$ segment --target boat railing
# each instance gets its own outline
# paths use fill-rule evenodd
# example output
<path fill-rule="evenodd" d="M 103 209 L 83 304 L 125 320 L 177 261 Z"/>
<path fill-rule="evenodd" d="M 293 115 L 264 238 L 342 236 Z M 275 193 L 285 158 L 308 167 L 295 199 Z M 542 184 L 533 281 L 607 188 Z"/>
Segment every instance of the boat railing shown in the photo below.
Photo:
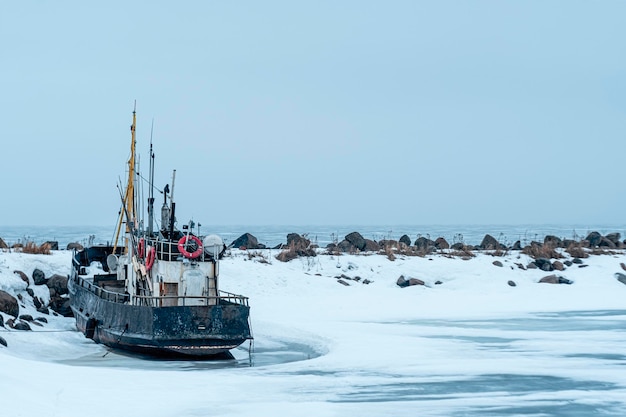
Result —
<path fill-rule="evenodd" d="M 223 291 L 219 291 L 219 295 L 215 296 L 137 296 L 132 297 L 132 305 L 164 306 L 174 306 L 197 305 L 198 301 L 204 300 L 204 305 L 219 305 L 222 301 L 238 305 L 249 306 L 248 297 Z M 120 293 L 104 289 L 83 278 L 76 276 L 74 279 L 77 285 L 89 291 L 98 297 L 108 301 L 119 303 L 126 303 L 131 301 L 130 295 L 126 293 Z M 175 301 L 175 303 L 170 302 Z"/>
<path fill-rule="evenodd" d="M 245 306 L 249 306 L 249 301 L 248 297 L 231 293 L 220 291 L 218 296 L 133 296 L 133 304 L 135 305 L 170 306 L 198 305 L 198 301 L 204 301 L 203 305 L 219 305 L 221 301 L 229 302 L 230 303 Z"/>
<path fill-rule="evenodd" d="M 100 298 L 105 300 L 114 302 L 119 303 L 125 303 L 130 301 L 130 295 L 126 293 L 121 293 L 110 291 L 98 286 L 87 280 L 78 276 L 74 278 L 77 285 L 88 290 Z"/>

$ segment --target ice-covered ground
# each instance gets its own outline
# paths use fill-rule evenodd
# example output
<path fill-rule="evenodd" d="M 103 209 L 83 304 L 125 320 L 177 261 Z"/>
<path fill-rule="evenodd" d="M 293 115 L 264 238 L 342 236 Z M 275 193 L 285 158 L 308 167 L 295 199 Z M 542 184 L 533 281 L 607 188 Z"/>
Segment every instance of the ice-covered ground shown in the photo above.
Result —
<path fill-rule="evenodd" d="M 381 255 L 303 257 L 284 264 L 273 258 L 277 251 L 234 251 L 221 264 L 221 288 L 250 297 L 256 352 L 249 367 L 247 345 L 234 352 L 238 360 L 225 363 L 194 363 L 145 360 L 111 353 L 74 331 L 73 320 L 48 316 L 49 323 L 30 332 L 0 329 L 9 348 L 0 347 L 0 410 L 7 416 L 119 416 L 413 416 L 524 415 L 553 416 L 626 415 L 626 286 L 614 278 L 626 256 L 623 252 L 586 258 L 584 268 L 574 265 L 559 274 L 573 281 L 572 285 L 539 284 L 538 279 L 549 274 L 539 270 L 520 270 L 515 263 L 527 264 L 530 258 L 515 251 L 502 258 L 480 253 L 469 261 L 437 255 L 423 258 L 399 256 L 394 262 Z M 0 289 L 16 294 L 25 290 L 25 285 L 13 271 L 19 269 L 30 275 L 36 266 L 49 274 L 68 274 L 71 254 L 61 250 L 50 256 L 0 253 Z M 399 289 L 395 282 L 400 275 L 422 279 L 427 285 Z M 344 279 L 350 286 L 339 285 L 335 276 L 361 277 L 360 282 Z M 28 305 L 20 311 L 40 316 Z M 493 266 L 493 260 L 501 260 L 503 267 Z"/>

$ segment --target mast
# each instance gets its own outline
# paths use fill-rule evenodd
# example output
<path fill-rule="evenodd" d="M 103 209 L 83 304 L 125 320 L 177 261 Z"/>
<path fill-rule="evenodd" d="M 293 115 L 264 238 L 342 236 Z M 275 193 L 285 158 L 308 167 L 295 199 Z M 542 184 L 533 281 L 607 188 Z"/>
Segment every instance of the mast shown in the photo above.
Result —
<path fill-rule="evenodd" d="M 134 187 L 135 175 L 135 142 L 136 120 L 136 102 L 135 100 L 133 112 L 133 120 L 130 128 L 131 132 L 131 154 L 128 163 L 129 166 L 128 181 L 122 203 L 122 210 L 121 210 L 116 232 L 114 243 L 113 253 L 116 253 L 121 226 L 126 216 L 126 232 L 127 234 L 134 230 L 134 226 L 130 223 L 135 221 Z M 126 242 L 126 254 L 128 251 L 128 239 Z"/>

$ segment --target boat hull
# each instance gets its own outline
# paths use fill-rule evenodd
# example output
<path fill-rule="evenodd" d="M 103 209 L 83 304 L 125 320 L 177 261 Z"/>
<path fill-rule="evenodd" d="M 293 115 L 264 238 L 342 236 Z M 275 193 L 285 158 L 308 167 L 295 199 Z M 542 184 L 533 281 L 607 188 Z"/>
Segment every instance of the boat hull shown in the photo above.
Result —
<path fill-rule="evenodd" d="M 69 280 L 71 308 L 75 317 L 78 330 L 96 342 L 118 349 L 160 357 L 183 358 L 198 358 L 228 355 L 228 351 L 240 345 L 247 340 L 252 338 L 249 323 L 249 306 L 225 302 L 215 305 L 202 305 L 158 307 L 138 305 L 109 300 L 95 293 L 94 287 L 85 288 L 76 277 Z"/>

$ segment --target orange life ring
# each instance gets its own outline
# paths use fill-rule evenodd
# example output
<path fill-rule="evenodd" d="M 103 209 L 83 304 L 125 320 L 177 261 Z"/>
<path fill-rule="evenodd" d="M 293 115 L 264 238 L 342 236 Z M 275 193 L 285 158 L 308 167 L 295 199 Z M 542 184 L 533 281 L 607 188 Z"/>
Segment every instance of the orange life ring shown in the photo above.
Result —
<path fill-rule="evenodd" d="M 144 238 L 140 238 L 139 240 L 138 247 L 138 256 L 140 259 L 144 257 L 145 247 L 145 242 Z"/>
<path fill-rule="evenodd" d="M 150 271 L 155 261 L 156 250 L 153 246 L 149 246 L 147 251 L 145 265 L 147 271 Z"/>
<path fill-rule="evenodd" d="M 191 259 L 199 257 L 202 254 L 203 248 L 201 240 L 197 237 L 192 235 L 186 235 L 181 238 L 178 242 L 178 249 L 181 254 L 185 257 Z M 188 241 L 189 239 L 195 242 L 197 246 L 197 248 L 194 252 L 190 252 L 185 249 L 185 246 Z"/>

